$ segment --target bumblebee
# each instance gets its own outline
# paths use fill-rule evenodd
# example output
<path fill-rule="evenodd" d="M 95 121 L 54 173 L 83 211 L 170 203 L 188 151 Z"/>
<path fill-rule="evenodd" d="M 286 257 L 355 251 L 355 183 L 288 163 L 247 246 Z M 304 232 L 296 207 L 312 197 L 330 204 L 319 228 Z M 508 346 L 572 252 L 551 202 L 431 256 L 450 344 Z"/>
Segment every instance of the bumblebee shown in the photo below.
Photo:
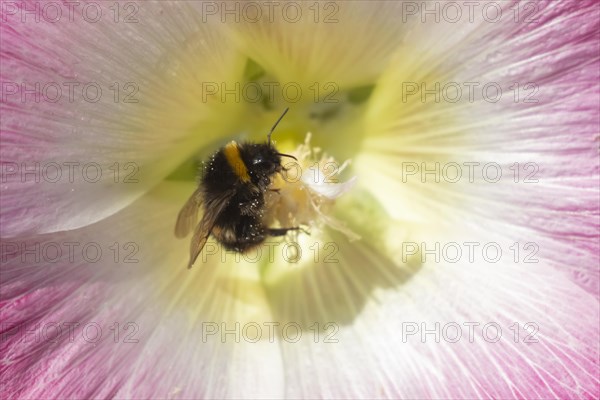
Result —
<path fill-rule="evenodd" d="M 231 141 L 212 155 L 206 164 L 205 172 L 200 178 L 198 187 L 179 212 L 175 228 L 175 237 L 185 238 L 194 229 L 190 247 L 189 270 L 193 265 L 211 235 L 226 249 L 243 253 L 263 243 L 268 236 L 284 236 L 288 231 L 302 229 L 298 227 L 280 228 L 269 228 L 264 225 L 263 220 L 266 206 L 265 201 L 265 193 L 269 190 L 277 191 L 277 189 L 269 189 L 273 176 L 282 171 L 281 157 L 289 157 L 297 160 L 294 156 L 278 152 L 271 142 L 272 133 L 289 110 L 287 107 L 269 132 L 266 143 L 238 143 Z M 200 222 L 196 224 L 200 207 L 204 211 Z"/>

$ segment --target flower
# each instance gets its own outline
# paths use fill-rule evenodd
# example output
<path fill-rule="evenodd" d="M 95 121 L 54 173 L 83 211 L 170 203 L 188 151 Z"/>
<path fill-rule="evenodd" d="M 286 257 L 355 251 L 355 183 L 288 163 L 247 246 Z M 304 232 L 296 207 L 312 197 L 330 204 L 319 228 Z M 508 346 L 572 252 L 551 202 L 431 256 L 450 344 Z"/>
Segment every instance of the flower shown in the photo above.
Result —
<path fill-rule="evenodd" d="M 474 398 L 594 398 L 599 396 L 598 299 L 598 6 L 591 1 L 463 4 L 398 2 L 248 3 L 179 2 L 67 3 L 2 2 L 2 190 L 1 235 L 2 395 L 21 398 L 282 398 Z M 300 232 L 293 242 L 272 241 L 248 256 L 225 252 L 209 241 L 193 270 L 187 271 L 188 243 L 172 235 L 178 211 L 195 188 L 194 177 L 199 161 L 232 139 L 261 140 L 286 105 L 291 108 L 274 137 L 280 151 L 294 151 L 310 131 L 312 144 L 337 161 L 352 160 L 341 182 L 354 182 L 328 202 L 323 180 L 307 181 L 306 172 L 328 173 L 326 157 L 313 170 L 302 168 L 302 182 L 286 182 L 275 219 L 299 217 L 290 211 L 302 188 L 323 203 L 303 208 L 310 235 Z"/>

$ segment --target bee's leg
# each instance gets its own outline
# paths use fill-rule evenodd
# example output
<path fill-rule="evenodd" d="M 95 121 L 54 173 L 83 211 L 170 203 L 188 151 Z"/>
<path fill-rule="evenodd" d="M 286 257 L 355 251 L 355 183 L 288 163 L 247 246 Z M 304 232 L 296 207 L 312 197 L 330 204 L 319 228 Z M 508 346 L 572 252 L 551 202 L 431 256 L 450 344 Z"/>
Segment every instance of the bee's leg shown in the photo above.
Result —
<path fill-rule="evenodd" d="M 280 194 L 280 190 L 282 189 L 279 188 L 275 188 L 271 189 L 268 189 L 268 191 L 270 191 L 274 192 L 278 194 Z"/>
<path fill-rule="evenodd" d="M 267 229 L 267 234 L 271 236 L 285 236 L 288 232 L 289 231 L 295 230 L 295 231 L 299 230 L 307 234 L 311 234 L 310 233 L 301 227 L 291 227 L 289 228 L 271 228 Z"/>

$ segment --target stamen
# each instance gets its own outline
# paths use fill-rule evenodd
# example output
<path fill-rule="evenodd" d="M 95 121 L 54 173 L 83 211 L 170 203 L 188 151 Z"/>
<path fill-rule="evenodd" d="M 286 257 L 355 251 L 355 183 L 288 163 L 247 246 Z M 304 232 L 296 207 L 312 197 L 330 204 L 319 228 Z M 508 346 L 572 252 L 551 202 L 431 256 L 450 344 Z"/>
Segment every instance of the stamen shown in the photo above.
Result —
<path fill-rule="evenodd" d="M 338 182 L 339 173 L 349 165 L 349 160 L 344 162 L 332 173 L 331 166 L 335 159 L 322 152 L 321 149 L 310 147 L 310 132 L 306 137 L 304 144 L 297 147 L 291 154 L 279 153 L 279 155 L 292 158 L 298 163 L 296 167 L 289 169 L 290 173 L 277 174 L 270 187 L 279 190 L 270 192 L 267 197 L 267 213 L 265 223 L 269 226 L 279 226 L 283 227 L 296 226 L 305 226 L 310 227 L 312 231 L 317 231 L 325 225 L 343 233 L 351 240 L 359 239 L 359 236 L 350 231 L 342 222 L 338 221 L 329 214 L 337 198 L 349 191 L 355 184 L 356 179 L 352 178 L 345 182 Z M 295 239 L 291 237 L 299 232 L 290 232 L 290 239 Z"/>

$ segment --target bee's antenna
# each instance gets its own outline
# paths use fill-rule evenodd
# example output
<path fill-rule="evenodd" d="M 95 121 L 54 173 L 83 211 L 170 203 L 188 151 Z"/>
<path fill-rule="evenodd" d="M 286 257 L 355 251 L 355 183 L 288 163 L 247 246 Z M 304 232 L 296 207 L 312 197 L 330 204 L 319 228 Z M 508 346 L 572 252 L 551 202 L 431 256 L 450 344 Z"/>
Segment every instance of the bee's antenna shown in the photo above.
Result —
<path fill-rule="evenodd" d="M 286 108 L 282 114 L 273 126 L 270 131 L 268 135 L 268 145 L 271 145 L 271 136 L 273 132 L 279 123 L 289 110 L 289 106 L 288 108 Z"/>
<path fill-rule="evenodd" d="M 277 153 L 277 155 L 285 157 L 288 157 L 293 159 L 297 161 L 298 161 L 296 157 L 295 156 L 283 153 Z"/>

